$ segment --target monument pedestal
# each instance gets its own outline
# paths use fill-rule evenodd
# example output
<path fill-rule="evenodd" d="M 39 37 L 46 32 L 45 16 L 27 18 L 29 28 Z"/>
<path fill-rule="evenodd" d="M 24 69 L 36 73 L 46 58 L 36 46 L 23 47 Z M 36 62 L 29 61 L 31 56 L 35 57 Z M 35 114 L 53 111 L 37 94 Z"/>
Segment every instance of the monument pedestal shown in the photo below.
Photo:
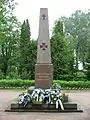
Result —
<path fill-rule="evenodd" d="M 52 85 L 53 80 L 52 82 L 53 79 L 53 65 L 51 64 L 36 64 L 35 67 L 35 87 L 38 88 L 44 88 L 42 89 L 50 88 Z"/>
<path fill-rule="evenodd" d="M 7 107 L 8 108 L 4 111 L 7 112 L 55 112 L 53 113 L 57 112 L 59 113 L 62 112 L 84 112 L 79 108 L 78 108 L 76 103 L 68 102 L 67 102 L 63 104 L 64 108 L 64 110 L 62 110 L 60 106 L 59 106 L 57 109 L 55 104 L 31 104 L 29 103 L 26 107 L 20 106 L 19 107 L 18 103 L 12 103 L 11 106 Z"/>

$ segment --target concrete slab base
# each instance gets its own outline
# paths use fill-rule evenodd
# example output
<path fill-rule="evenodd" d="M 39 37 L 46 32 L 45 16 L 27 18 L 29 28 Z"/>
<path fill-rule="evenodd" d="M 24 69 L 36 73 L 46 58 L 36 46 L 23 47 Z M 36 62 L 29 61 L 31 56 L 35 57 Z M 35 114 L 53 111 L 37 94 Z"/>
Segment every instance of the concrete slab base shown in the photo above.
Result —
<path fill-rule="evenodd" d="M 68 102 L 63 104 L 64 108 L 64 110 L 61 110 L 61 109 L 60 105 L 58 109 L 56 109 L 56 105 L 54 104 L 50 105 L 42 104 L 28 104 L 26 107 L 20 106 L 16 103 L 12 103 L 5 111 L 6 112 L 58 112 L 56 113 L 63 112 L 83 112 L 83 110 L 82 110 L 79 108 L 78 108 L 76 103 Z"/>

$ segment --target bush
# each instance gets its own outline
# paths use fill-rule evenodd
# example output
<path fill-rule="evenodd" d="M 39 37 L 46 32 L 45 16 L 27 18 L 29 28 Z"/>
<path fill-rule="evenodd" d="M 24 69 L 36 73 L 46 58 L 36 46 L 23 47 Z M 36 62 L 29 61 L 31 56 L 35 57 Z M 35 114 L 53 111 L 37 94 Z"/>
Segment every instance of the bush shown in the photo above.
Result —
<path fill-rule="evenodd" d="M 13 80 L 0 80 L 0 87 L 3 88 L 8 88 L 12 87 L 17 88 L 19 87 L 22 88 L 20 87 L 27 88 L 31 86 L 34 86 L 35 85 L 35 81 L 33 80 L 23 80 L 19 79 L 17 80 L 11 79 Z M 59 80 L 54 80 L 53 83 L 58 83 L 63 89 L 67 89 L 65 88 L 70 89 L 68 88 L 73 89 L 76 88 L 74 89 L 86 88 L 90 88 L 90 81 L 65 81 L 61 80 L 63 81 Z"/>
<path fill-rule="evenodd" d="M 34 85 L 34 80 L 15 80 L 11 79 L 13 80 L 0 80 L 0 87 L 4 87 L 2 88 L 9 87 L 22 87 L 26 88 Z"/>
<path fill-rule="evenodd" d="M 62 88 L 90 88 L 90 81 L 65 81 L 55 80 L 54 83 L 59 83 L 57 84 L 61 85 Z"/>

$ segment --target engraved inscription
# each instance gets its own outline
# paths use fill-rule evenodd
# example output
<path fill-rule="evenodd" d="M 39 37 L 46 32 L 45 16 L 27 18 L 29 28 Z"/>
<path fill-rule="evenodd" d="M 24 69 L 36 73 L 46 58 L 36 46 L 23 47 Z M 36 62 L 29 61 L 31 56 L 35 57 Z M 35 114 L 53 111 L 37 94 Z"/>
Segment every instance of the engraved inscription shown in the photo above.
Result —
<path fill-rule="evenodd" d="M 51 77 L 52 73 L 36 73 L 36 75 L 39 81 L 40 80 L 49 80 Z"/>
<path fill-rule="evenodd" d="M 36 75 L 52 75 L 52 73 L 36 73 Z"/>
<path fill-rule="evenodd" d="M 45 81 L 49 81 L 49 79 L 37 79 L 40 81 L 45 80 Z"/>

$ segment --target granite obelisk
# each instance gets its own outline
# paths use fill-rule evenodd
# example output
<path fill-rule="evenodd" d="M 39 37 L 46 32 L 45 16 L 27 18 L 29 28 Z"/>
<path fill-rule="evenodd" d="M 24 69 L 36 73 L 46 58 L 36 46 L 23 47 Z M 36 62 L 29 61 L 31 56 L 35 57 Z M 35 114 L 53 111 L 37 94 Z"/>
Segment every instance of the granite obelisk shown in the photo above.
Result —
<path fill-rule="evenodd" d="M 51 63 L 51 50 L 50 43 L 49 32 L 49 28 L 48 13 L 48 9 L 46 8 L 40 8 L 39 24 L 39 32 L 37 44 L 37 61 L 35 67 L 35 84 L 36 88 L 50 88 L 52 84 L 53 76 L 53 65 Z"/>

